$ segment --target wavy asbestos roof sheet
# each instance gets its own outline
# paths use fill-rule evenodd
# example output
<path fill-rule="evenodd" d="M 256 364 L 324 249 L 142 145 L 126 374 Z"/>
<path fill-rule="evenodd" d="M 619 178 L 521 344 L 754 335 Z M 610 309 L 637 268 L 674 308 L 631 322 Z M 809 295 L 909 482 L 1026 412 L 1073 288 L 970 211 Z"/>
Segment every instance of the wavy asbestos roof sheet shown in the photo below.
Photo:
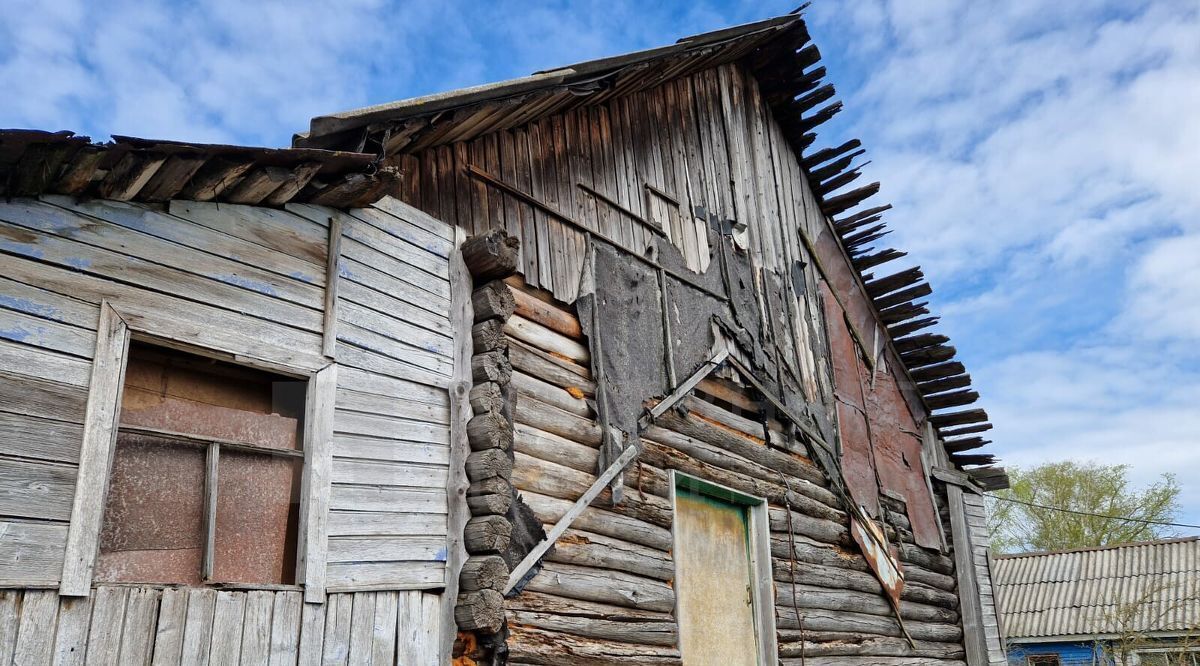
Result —
<path fill-rule="evenodd" d="M 1012 640 L 1066 636 L 1108 636 L 1131 633 L 1183 632 L 1200 628 L 1200 536 L 1084 550 L 999 556 L 995 559 L 993 573 L 996 593 L 1006 635 Z"/>

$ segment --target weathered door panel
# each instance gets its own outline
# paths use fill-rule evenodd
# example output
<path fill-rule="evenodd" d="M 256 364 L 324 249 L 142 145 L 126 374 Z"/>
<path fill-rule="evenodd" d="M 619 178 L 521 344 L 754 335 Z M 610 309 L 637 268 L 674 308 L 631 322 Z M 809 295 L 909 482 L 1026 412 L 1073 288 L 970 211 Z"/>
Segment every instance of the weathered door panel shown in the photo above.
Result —
<path fill-rule="evenodd" d="M 753 666 L 759 663 L 753 604 L 748 512 L 747 508 L 676 488 L 675 547 L 680 647 L 685 663 L 698 666 Z"/>

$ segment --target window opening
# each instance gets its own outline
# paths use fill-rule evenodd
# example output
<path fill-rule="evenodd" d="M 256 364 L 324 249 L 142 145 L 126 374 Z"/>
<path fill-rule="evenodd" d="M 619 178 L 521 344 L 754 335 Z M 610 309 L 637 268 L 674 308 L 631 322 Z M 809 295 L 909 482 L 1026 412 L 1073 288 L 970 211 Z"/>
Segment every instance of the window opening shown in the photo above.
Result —
<path fill-rule="evenodd" d="M 303 451 L 302 440 L 306 382 L 218 360 L 134 341 L 129 349 L 116 447 L 112 463 L 95 577 L 96 581 L 183 584 L 294 584 Z"/>

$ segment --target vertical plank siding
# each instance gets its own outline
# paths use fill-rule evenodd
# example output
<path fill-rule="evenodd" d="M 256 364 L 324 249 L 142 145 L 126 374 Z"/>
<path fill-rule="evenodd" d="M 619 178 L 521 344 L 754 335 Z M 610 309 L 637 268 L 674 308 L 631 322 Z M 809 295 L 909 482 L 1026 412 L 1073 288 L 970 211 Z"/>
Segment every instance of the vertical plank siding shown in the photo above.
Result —
<path fill-rule="evenodd" d="M 210 589 L 162 588 L 100 585 L 86 598 L 59 597 L 53 590 L 0 590 L 0 664 L 61 665 L 210 664 L 214 666 L 278 666 L 298 664 L 299 645 L 316 645 L 315 663 L 423 666 L 438 666 L 436 609 L 438 595 L 420 591 L 332 593 L 323 606 L 304 605 L 299 591 L 215 591 Z M 302 622 L 301 606 L 329 609 L 320 623 Z"/>

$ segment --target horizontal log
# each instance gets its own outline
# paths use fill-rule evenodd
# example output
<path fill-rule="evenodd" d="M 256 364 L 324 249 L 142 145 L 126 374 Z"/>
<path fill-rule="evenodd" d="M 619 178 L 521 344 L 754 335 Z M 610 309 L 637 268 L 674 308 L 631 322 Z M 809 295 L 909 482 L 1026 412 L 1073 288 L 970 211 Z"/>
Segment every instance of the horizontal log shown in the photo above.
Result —
<path fill-rule="evenodd" d="M 544 562 L 540 571 L 526 585 L 527 590 L 570 598 L 655 611 L 669 612 L 673 610 L 675 599 L 674 591 L 667 583 L 627 573 L 549 562 Z"/>
<path fill-rule="evenodd" d="M 777 585 L 776 602 L 777 607 L 797 607 L 801 609 L 815 609 L 838 610 L 890 617 L 894 617 L 894 612 L 889 601 L 882 594 L 876 595 L 852 590 L 821 587 L 796 584 L 794 599 L 791 585 Z M 945 624 L 957 624 L 959 617 L 957 611 L 943 607 L 901 600 L 900 605 L 902 619 Z"/>
<path fill-rule="evenodd" d="M 493 382 L 503 385 L 508 384 L 511 380 L 512 367 L 507 356 L 499 350 L 473 355 L 471 362 L 473 381 L 477 383 L 488 382 Z"/>
<path fill-rule="evenodd" d="M 818 541 L 797 534 L 794 539 L 794 561 L 865 572 L 870 571 L 865 559 L 856 547 L 852 549 Z M 956 589 L 956 583 L 953 577 L 922 568 L 919 564 L 904 564 L 905 580 L 918 582 L 945 591 L 952 591 Z M 791 569 L 788 558 L 789 546 L 787 533 L 777 533 L 772 535 L 772 552 L 775 557 L 773 566 L 777 578 Z"/>
<path fill-rule="evenodd" d="M 965 651 L 962 644 L 926 641 L 916 641 L 914 647 L 904 638 L 874 636 L 869 634 L 821 632 L 829 636 L 830 640 L 815 640 L 807 636 L 808 640 L 779 643 L 780 665 L 829 663 L 823 659 L 819 661 L 806 661 L 815 657 L 854 657 L 853 666 L 866 665 L 889 666 L 896 663 L 891 659 L 880 660 L 872 658 L 887 657 L 901 657 L 919 659 L 908 663 L 928 664 L 928 659 L 959 660 L 964 659 Z M 790 658 L 804 657 L 805 661 Z"/>
<path fill-rule="evenodd" d="M 498 591 L 488 589 L 458 595 L 454 616 L 460 630 L 469 631 L 478 631 L 490 634 L 498 632 L 504 623 L 504 598 Z"/>
<path fill-rule="evenodd" d="M 529 320 L 539 324 L 551 330 L 576 340 L 583 339 L 583 334 L 578 319 L 571 313 L 552 304 L 546 302 L 530 294 L 521 288 L 509 285 L 511 291 L 515 301 L 515 313 Z"/>
<path fill-rule="evenodd" d="M 555 357 L 548 353 L 517 341 L 512 341 L 509 353 L 513 367 L 525 373 L 580 395 L 595 395 L 595 385 L 587 368 L 566 359 Z"/>
<path fill-rule="evenodd" d="M 593 475 L 517 452 L 512 480 L 516 489 L 573 502 L 585 493 L 595 480 Z M 611 506 L 611 490 L 606 488 L 595 500 L 596 506 L 603 506 L 616 513 L 668 529 L 671 525 L 673 512 L 669 500 L 663 497 L 645 493 L 628 492 L 617 506 Z M 665 478 L 659 481 L 665 491 Z"/>
<path fill-rule="evenodd" d="M 879 596 L 883 594 L 883 589 L 877 577 L 865 567 L 855 568 L 838 567 L 808 562 L 798 562 L 794 565 L 776 558 L 774 577 L 780 587 L 790 586 L 793 576 L 798 584 L 823 587 L 836 590 L 847 589 Z M 959 603 L 958 598 L 953 592 L 907 580 L 901 598 L 907 600 L 957 610 Z M 786 537 L 772 536 L 772 553 L 778 557 L 786 557 L 788 542 Z"/>
<path fill-rule="evenodd" d="M 507 347 L 507 337 L 503 332 L 504 320 L 496 319 L 490 319 L 473 325 L 471 330 L 473 350 L 477 354 L 504 349 Z"/>
<path fill-rule="evenodd" d="M 547 404 L 525 395 L 516 402 L 515 421 L 580 443 L 595 447 L 600 445 L 602 435 L 600 426 L 594 421 Z"/>
<path fill-rule="evenodd" d="M 497 515 L 472 517 L 466 524 L 464 528 L 464 541 L 468 552 L 474 554 L 482 554 L 505 551 L 508 547 L 511 536 L 511 524 L 505 517 Z"/>
<path fill-rule="evenodd" d="M 650 621 L 643 620 L 635 623 L 596 618 L 582 618 L 577 616 L 520 610 L 508 610 L 509 624 L 529 627 L 574 637 L 582 637 L 634 644 L 672 647 L 678 642 L 678 634 L 675 620 L 668 615 L 662 619 Z"/>
<path fill-rule="evenodd" d="M 590 356 L 587 347 L 575 340 L 539 324 L 514 314 L 506 321 L 505 332 L 511 337 L 548 352 L 562 356 L 578 363 L 584 364 L 588 363 Z"/>
<path fill-rule="evenodd" d="M 811 517 L 794 511 L 790 512 L 791 519 L 790 530 L 788 520 L 789 512 L 784 508 L 770 507 L 768 511 L 770 527 L 772 532 L 785 534 L 789 532 L 827 543 L 845 546 L 849 546 L 851 542 L 848 525 Z"/>
<path fill-rule="evenodd" d="M 465 469 L 468 477 L 472 482 L 476 482 L 495 477 L 506 479 L 510 478 L 513 468 L 513 461 L 505 451 L 495 448 L 471 452 L 468 456 L 465 465 Z"/>
<path fill-rule="evenodd" d="M 508 663 L 547 666 L 602 666 L 617 665 L 658 666 L 680 666 L 682 662 L 678 650 L 673 647 L 644 645 L 586 638 L 556 631 L 547 631 L 518 625 L 509 628 L 508 649 Z"/>
<path fill-rule="evenodd" d="M 745 436 L 698 419 L 682 417 L 671 410 L 658 417 L 657 421 L 659 425 L 689 437 L 703 441 L 776 471 L 776 476 L 781 473 L 816 484 L 825 484 L 825 478 L 821 471 L 809 461 L 800 459 L 796 456 L 769 448 Z"/>
<path fill-rule="evenodd" d="M 509 574 L 509 569 L 503 558 L 498 555 L 471 556 L 463 563 L 459 580 L 460 590 L 464 592 L 471 592 L 483 590 L 496 590 L 502 592 Z"/>
<path fill-rule="evenodd" d="M 478 412 L 468 421 L 467 428 L 468 443 L 472 451 L 479 452 L 491 449 L 506 451 L 512 447 L 513 439 L 513 425 L 497 411 L 487 411 L 485 412 Z"/>
<path fill-rule="evenodd" d="M 674 578 L 674 567 L 671 558 L 662 551 L 619 539 L 595 533 L 572 529 L 566 531 L 547 556 L 547 561 L 592 568 L 622 571 L 657 580 L 668 581 Z"/>
<path fill-rule="evenodd" d="M 480 281 L 506 278 L 516 272 L 520 243 L 518 239 L 510 236 L 502 229 L 494 229 L 486 233 L 468 238 L 462 245 L 461 250 L 464 262 L 468 270 L 475 279 Z"/>
<path fill-rule="evenodd" d="M 573 528 L 624 540 L 666 552 L 672 548 L 672 537 L 670 531 L 656 525 L 591 505 L 578 515 L 572 523 Z M 523 490 L 520 495 L 542 523 L 554 524 L 573 506 L 574 502 L 551 497 Z"/>
<path fill-rule="evenodd" d="M 804 631 L 832 631 L 870 634 L 884 636 L 901 637 L 901 633 L 898 622 L 894 616 L 883 616 L 840 610 L 814 609 L 800 609 L 799 615 L 802 619 Z M 951 624 L 905 621 L 905 628 L 915 640 L 942 642 L 956 642 L 961 640 L 962 631 L 959 625 Z M 793 630 L 802 628 L 797 618 L 796 610 L 788 606 L 776 606 L 777 620 L 777 628 L 781 630 Z"/>
<path fill-rule="evenodd" d="M 533 376 L 518 371 L 513 374 L 512 383 L 522 395 L 531 397 L 541 402 L 585 418 L 591 418 L 591 410 L 586 401 L 573 395 L 567 390 Z"/>
<path fill-rule="evenodd" d="M 512 293 L 506 284 L 499 280 L 493 280 L 476 288 L 472 295 L 472 303 L 474 322 L 480 322 L 493 319 L 507 320 L 515 310 L 515 302 Z"/>

